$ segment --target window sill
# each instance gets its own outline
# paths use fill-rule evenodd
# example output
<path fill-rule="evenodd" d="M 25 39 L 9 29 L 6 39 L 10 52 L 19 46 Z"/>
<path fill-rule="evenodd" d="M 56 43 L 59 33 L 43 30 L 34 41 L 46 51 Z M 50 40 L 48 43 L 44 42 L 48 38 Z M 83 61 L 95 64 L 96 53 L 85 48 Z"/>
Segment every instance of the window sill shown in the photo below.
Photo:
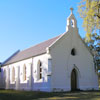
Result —
<path fill-rule="evenodd" d="M 15 84 L 15 80 L 14 82 L 11 82 L 11 84 Z"/>
<path fill-rule="evenodd" d="M 35 82 L 35 83 L 39 83 L 43 82 L 43 79 L 40 79 Z"/>
<path fill-rule="evenodd" d="M 27 83 L 27 80 L 23 81 L 20 83 Z"/>

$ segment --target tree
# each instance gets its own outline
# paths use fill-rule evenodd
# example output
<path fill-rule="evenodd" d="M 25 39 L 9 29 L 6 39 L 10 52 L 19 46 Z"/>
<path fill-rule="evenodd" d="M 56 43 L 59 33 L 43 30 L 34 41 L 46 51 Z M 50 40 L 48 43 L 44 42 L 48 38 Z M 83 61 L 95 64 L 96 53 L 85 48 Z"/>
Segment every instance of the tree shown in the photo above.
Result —
<path fill-rule="evenodd" d="M 80 4 L 79 2 L 78 11 L 79 13 L 81 18 L 83 19 L 83 26 L 86 32 L 86 37 L 85 41 L 90 41 L 92 37 L 91 33 L 92 34 L 96 35 L 94 34 L 96 33 L 100 35 L 99 33 L 100 25 L 100 18 L 98 16 L 99 11 L 98 13 L 99 9 L 98 11 L 99 8 L 98 7 L 99 1 L 97 0 L 81 0 Z"/>
<path fill-rule="evenodd" d="M 100 1 L 98 0 L 81 0 L 80 4 L 79 2 L 78 11 L 79 13 L 81 18 L 83 19 L 83 26 L 86 32 L 86 34 L 85 39 L 84 39 L 87 45 L 93 53 L 94 55 L 94 60 L 95 64 L 97 67 L 98 70 L 100 67 L 100 10 L 99 12 L 100 8 Z"/>
<path fill-rule="evenodd" d="M 94 55 L 94 62 L 97 70 L 100 70 L 100 36 L 99 35 L 95 33 L 96 34 L 92 34 L 91 36 L 91 40 L 88 42 L 86 42 L 87 45 L 90 49 Z"/>

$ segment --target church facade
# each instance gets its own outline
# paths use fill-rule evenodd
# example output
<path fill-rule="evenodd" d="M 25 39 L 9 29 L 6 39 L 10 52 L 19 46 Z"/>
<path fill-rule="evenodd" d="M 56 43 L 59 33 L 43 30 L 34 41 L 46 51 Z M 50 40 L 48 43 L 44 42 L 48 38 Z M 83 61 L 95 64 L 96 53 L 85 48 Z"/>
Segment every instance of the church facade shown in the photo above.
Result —
<path fill-rule="evenodd" d="M 73 13 L 72 8 L 71 9 L 71 13 L 67 20 L 66 32 L 58 36 L 41 43 L 32 47 L 22 51 L 18 51 L 5 61 L 2 65 L 0 75 L 0 88 L 22 90 L 42 91 L 52 92 L 53 91 L 62 91 L 81 90 L 98 90 L 98 77 L 96 73 L 92 54 L 88 48 L 83 41 L 78 33 L 77 22 Z"/>

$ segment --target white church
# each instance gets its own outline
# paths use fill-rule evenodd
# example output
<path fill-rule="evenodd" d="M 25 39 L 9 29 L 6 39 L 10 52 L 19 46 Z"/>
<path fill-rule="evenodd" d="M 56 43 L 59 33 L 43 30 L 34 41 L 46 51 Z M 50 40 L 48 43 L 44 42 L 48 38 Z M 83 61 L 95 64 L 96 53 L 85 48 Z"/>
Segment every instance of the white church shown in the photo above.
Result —
<path fill-rule="evenodd" d="M 73 13 L 73 8 L 71 8 L 71 13 L 67 20 L 66 32 L 58 36 L 41 43 L 22 51 L 18 51 L 10 57 L 4 62 L 2 64 L 0 75 L 0 88 L 8 89 L 36 91 L 41 91 L 54 92 L 59 91 L 59 92 L 75 90 L 98 90 L 98 77 L 95 68 L 94 64 L 93 55 L 83 41 L 78 33 L 77 22 Z"/>

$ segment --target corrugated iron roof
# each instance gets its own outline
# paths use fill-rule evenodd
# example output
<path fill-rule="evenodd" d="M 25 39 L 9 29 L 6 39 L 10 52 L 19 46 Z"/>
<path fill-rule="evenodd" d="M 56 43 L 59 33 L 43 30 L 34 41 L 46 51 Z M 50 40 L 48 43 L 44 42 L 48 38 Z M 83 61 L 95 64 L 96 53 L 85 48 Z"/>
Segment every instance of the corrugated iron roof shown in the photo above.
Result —
<path fill-rule="evenodd" d="M 46 53 L 46 48 L 50 46 L 53 42 L 57 40 L 61 35 L 58 36 L 53 38 L 41 43 L 27 49 L 19 52 L 8 60 L 3 64 L 3 66 L 6 65 L 20 61 L 26 59 L 36 56 L 41 54 Z"/>

